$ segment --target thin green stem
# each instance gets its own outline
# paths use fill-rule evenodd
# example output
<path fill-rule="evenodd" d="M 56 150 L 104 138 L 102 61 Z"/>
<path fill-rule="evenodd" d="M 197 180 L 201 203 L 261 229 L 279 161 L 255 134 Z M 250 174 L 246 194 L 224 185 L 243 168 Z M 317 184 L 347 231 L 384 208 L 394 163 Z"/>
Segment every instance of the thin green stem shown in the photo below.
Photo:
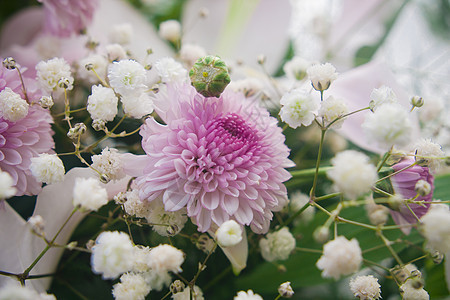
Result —
<path fill-rule="evenodd" d="M 387 239 L 383 234 L 381 230 L 379 230 L 378 229 L 377 234 L 382 240 L 385 245 L 391 254 L 400 266 L 404 265 L 402 261 L 395 251 L 394 250 L 391 245 L 392 242 Z"/>
<path fill-rule="evenodd" d="M 384 180 L 400 173 L 418 164 L 418 161 L 415 161 L 415 162 L 408 166 L 390 174 L 382 178 L 377 180 L 376 183 L 378 183 Z"/>
<path fill-rule="evenodd" d="M 315 172 L 314 177 L 313 185 L 310 192 L 310 199 L 311 201 L 315 201 L 315 195 L 318 177 L 319 172 L 319 168 L 321 159 L 323 146 L 326 129 L 322 129 L 321 134 L 321 138 L 319 146 L 318 155 L 317 159 Z"/>
<path fill-rule="evenodd" d="M 323 252 L 322 250 L 314 249 L 304 248 L 300 247 L 296 247 L 295 250 L 298 251 L 312 253 L 322 254 Z"/>

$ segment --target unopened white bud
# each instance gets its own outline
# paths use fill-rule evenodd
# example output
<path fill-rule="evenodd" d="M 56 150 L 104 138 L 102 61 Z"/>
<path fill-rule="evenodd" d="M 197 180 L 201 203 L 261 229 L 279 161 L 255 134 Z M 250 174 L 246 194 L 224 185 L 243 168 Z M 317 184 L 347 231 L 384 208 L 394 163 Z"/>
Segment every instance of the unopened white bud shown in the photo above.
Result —
<path fill-rule="evenodd" d="M 285 298 L 291 298 L 294 294 L 294 292 L 289 281 L 283 283 L 278 287 L 278 291 L 281 296 Z"/>
<path fill-rule="evenodd" d="M 425 196 L 429 194 L 430 194 L 431 190 L 431 184 L 424 180 L 418 180 L 415 186 L 415 191 L 421 196 Z"/>
<path fill-rule="evenodd" d="M 93 120 L 92 125 L 93 129 L 97 131 L 101 131 L 106 129 L 106 124 L 105 126 L 106 122 L 105 121 L 100 119 L 95 119 L 97 120 Z"/>
<path fill-rule="evenodd" d="M 174 294 L 182 292 L 185 288 L 185 284 L 180 280 L 175 280 L 170 286 L 170 291 Z"/>
<path fill-rule="evenodd" d="M 63 77 L 59 79 L 58 83 L 58 87 L 65 89 L 71 89 L 71 83 L 69 78 Z"/>
<path fill-rule="evenodd" d="M 7 69 L 11 70 L 16 68 L 16 63 L 15 59 L 11 57 L 8 57 L 4 59 L 2 63 L 3 63 L 3 66 Z"/>
<path fill-rule="evenodd" d="M 313 237 L 316 242 L 321 243 L 321 244 L 326 242 L 329 238 L 329 228 L 324 226 L 319 226 L 313 233 Z"/>
<path fill-rule="evenodd" d="M 261 54 L 257 56 L 257 60 L 258 64 L 263 65 L 266 61 L 266 56 L 262 54 Z"/>
<path fill-rule="evenodd" d="M 35 215 L 37 216 L 33 216 L 28 219 L 28 225 L 29 223 L 31 227 L 33 232 L 38 235 L 41 236 L 45 235 L 44 234 L 45 222 L 41 215 Z"/>
<path fill-rule="evenodd" d="M 181 39 L 181 27 L 180 23 L 176 20 L 170 20 L 163 22 L 160 25 L 158 34 L 164 39 L 174 43 Z"/>
<path fill-rule="evenodd" d="M 314 89 L 318 91 L 322 91 L 327 90 L 333 81 L 337 78 L 338 74 L 334 66 L 328 62 L 324 64 L 317 64 L 310 66 L 307 70 L 307 74 L 309 78 Z"/>
<path fill-rule="evenodd" d="M 422 107 L 424 103 L 424 101 L 422 97 L 418 96 L 413 96 L 411 99 L 411 104 L 415 107 Z"/>

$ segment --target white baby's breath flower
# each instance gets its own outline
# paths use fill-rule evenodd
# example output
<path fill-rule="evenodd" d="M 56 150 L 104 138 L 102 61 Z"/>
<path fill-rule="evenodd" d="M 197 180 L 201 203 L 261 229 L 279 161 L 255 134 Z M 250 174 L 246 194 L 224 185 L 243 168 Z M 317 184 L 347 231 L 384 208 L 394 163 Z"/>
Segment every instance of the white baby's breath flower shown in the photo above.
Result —
<path fill-rule="evenodd" d="M 263 94 L 264 85 L 261 80 L 256 78 L 250 77 L 244 79 L 231 81 L 229 85 L 225 88 L 231 90 L 235 92 L 242 93 L 247 97 L 251 97 L 258 94 L 259 93 Z"/>
<path fill-rule="evenodd" d="M 95 244 L 92 249 L 91 264 L 94 273 L 98 274 L 102 274 L 103 279 L 113 279 L 124 273 L 129 271 L 133 266 L 133 260 L 129 258 L 133 256 L 133 246 L 129 237 L 126 233 L 115 231 L 113 232 L 107 231 L 100 234 L 96 240 Z"/>
<path fill-rule="evenodd" d="M 450 252 L 450 213 L 448 205 L 441 205 L 434 207 L 432 206 L 426 214 L 420 218 L 421 223 L 420 230 L 426 239 L 429 246 L 434 249 L 442 253 L 446 253 Z"/>
<path fill-rule="evenodd" d="M 133 28 L 131 24 L 127 23 L 123 23 L 121 24 L 113 25 L 109 33 L 109 39 L 111 43 L 115 43 L 123 45 L 129 44 L 131 41 L 133 34 Z"/>
<path fill-rule="evenodd" d="M 106 175 L 109 179 L 114 180 L 118 180 L 122 179 L 125 175 L 123 168 L 123 162 L 120 154 L 117 149 L 107 147 L 102 150 L 101 154 L 92 156 L 92 167 L 101 173 Z"/>
<path fill-rule="evenodd" d="M 134 60 L 122 60 L 118 62 L 113 62 L 108 69 L 108 78 L 111 86 L 115 91 L 123 96 L 132 96 L 139 95 L 147 88 L 146 84 L 147 80 L 147 72 L 141 64 Z"/>
<path fill-rule="evenodd" d="M 37 75 L 37 79 L 40 84 L 43 88 L 49 92 L 56 90 L 60 87 L 58 84 L 61 78 L 66 78 L 69 84 L 66 90 L 71 90 L 73 87 L 73 82 L 74 80 L 71 74 L 70 65 L 62 58 L 54 58 L 47 61 L 43 61 L 39 62 L 36 66 Z"/>
<path fill-rule="evenodd" d="M 180 60 L 189 68 L 191 68 L 198 59 L 207 55 L 207 53 L 205 49 L 200 46 L 193 44 L 184 44 L 184 42 L 179 52 L 180 58 Z"/>
<path fill-rule="evenodd" d="M 124 60 L 127 58 L 127 54 L 125 50 L 120 44 L 114 43 L 115 44 L 110 44 L 105 46 L 106 53 L 109 61 L 112 61 L 117 62 L 123 60 Z"/>
<path fill-rule="evenodd" d="M 154 67 L 158 75 L 163 83 L 176 82 L 187 82 L 188 76 L 187 77 L 188 72 L 180 63 L 169 57 L 164 57 L 155 62 Z"/>
<path fill-rule="evenodd" d="M 400 291 L 402 295 L 402 300 L 428 300 L 430 299 L 429 294 L 422 288 L 424 287 L 418 288 L 414 287 L 412 283 L 414 282 L 411 280 L 407 280 L 407 281 L 399 287 Z"/>
<path fill-rule="evenodd" d="M 96 211 L 108 202 L 108 197 L 107 192 L 105 188 L 101 186 L 100 181 L 94 178 L 76 178 L 74 187 L 73 192 L 73 204 L 75 207 L 80 206 L 82 210 L 92 211 Z"/>
<path fill-rule="evenodd" d="M 100 85 L 94 86 L 92 88 L 92 93 L 88 98 L 87 109 L 91 116 L 92 120 L 97 120 L 112 121 L 116 115 L 118 111 L 117 107 L 118 99 L 114 92 L 111 88 L 104 87 Z"/>
<path fill-rule="evenodd" d="M 30 170 L 33 175 L 39 182 L 43 182 L 49 184 L 62 181 L 65 173 L 64 165 L 60 158 L 55 154 L 42 153 L 37 157 L 32 157 L 31 160 Z"/>
<path fill-rule="evenodd" d="M 387 148 L 393 145 L 403 146 L 409 143 L 412 129 L 412 127 L 408 112 L 399 104 L 384 104 L 379 106 L 375 112 L 367 114 L 362 126 L 369 138 Z"/>
<path fill-rule="evenodd" d="M 316 64 L 309 67 L 306 72 L 307 72 L 308 77 L 311 81 L 312 86 L 318 91 L 323 91 L 329 88 L 332 82 L 337 78 L 338 74 L 334 66 L 328 62 L 324 64 Z"/>
<path fill-rule="evenodd" d="M 131 299 L 136 300 L 144 300 L 146 295 L 150 292 L 151 288 L 146 282 L 143 276 L 139 274 L 130 273 L 126 273 L 120 276 L 120 283 L 114 284 L 112 292 L 114 299 L 119 300 L 127 300 Z"/>
<path fill-rule="evenodd" d="M 380 299 L 381 295 L 380 284 L 378 283 L 378 279 L 371 275 L 365 276 L 358 276 L 351 279 L 349 285 L 353 295 L 361 300 L 373 300 Z"/>
<path fill-rule="evenodd" d="M 391 88 L 384 85 L 379 88 L 375 88 L 371 93 L 370 98 L 371 99 L 370 106 L 371 110 L 374 111 L 383 104 L 391 104 L 398 103 L 398 100 L 396 95 Z"/>
<path fill-rule="evenodd" d="M 45 220 L 39 215 L 34 215 L 29 218 L 27 222 L 31 227 L 34 232 L 39 235 L 43 235 L 44 234 L 45 224 Z"/>
<path fill-rule="evenodd" d="M 417 160 L 425 160 L 427 165 L 431 171 L 435 172 L 440 169 L 440 167 L 445 163 L 445 159 L 440 159 L 445 156 L 445 154 L 440 145 L 434 142 L 430 139 L 422 139 L 418 142 L 417 142 L 413 148 L 414 151 L 417 156 Z"/>
<path fill-rule="evenodd" d="M 283 66 L 283 70 L 288 78 L 290 79 L 301 80 L 306 76 L 306 70 L 311 66 L 311 62 L 303 58 L 298 56 L 295 56 Z"/>
<path fill-rule="evenodd" d="M 151 286 L 152 290 L 159 291 L 161 291 L 164 287 L 168 287 L 170 284 L 172 280 L 172 278 L 169 272 L 159 272 L 151 270 L 149 271 L 141 274 L 145 279 L 147 283 Z"/>
<path fill-rule="evenodd" d="M 359 270 L 362 260 L 362 253 L 358 242 L 356 239 L 348 240 L 343 236 L 339 236 L 332 240 L 326 243 L 323 248 L 323 254 L 317 262 L 316 265 L 322 272 L 322 277 L 327 278 L 331 277 L 337 280 L 342 275 L 348 275 Z"/>
<path fill-rule="evenodd" d="M 79 63 L 77 75 L 80 79 L 92 84 L 99 82 L 99 78 L 94 74 L 96 73 L 102 79 L 106 79 L 106 73 L 108 62 L 106 58 L 102 55 L 98 54 L 92 54 L 80 60 Z M 85 67 L 88 65 L 90 70 Z"/>
<path fill-rule="evenodd" d="M 428 97 L 424 103 L 424 105 L 418 110 L 420 122 L 421 120 L 424 124 L 425 123 L 431 122 L 439 118 L 445 111 L 445 105 L 444 100 L 440 97 L 435 97 Z"/>
<path fill-rule="evenodd" d="M 263 300 L 263 298 L 258 294 L 256 294 L 252 291 L 254 290 L 248 290 L 247 292 L 243 291 L 239 291 L 235 297 L 232 299 L 237 300 Z"/>
<path fill-rule="evenodd" d="M 365 207 L 368 216 L 371 223 L 375 225 L 380 225 L 384 224 L 388 221 L 389 215 L 389 210 L 386 206 L 377 204 L 372 200 L 367 203 Z"/>
<path fill-rule="evenodd" d="M 320 104 L 319 100 L 313 97 L 305 91 L 300 89 L 295 89 L 285 94 L 284 94 L 280 101 L 282 107 L 279 113 L 282 121 L 288 124 L 291 128 L 296 128 L 302 125 L 306 126 L 310 125 L 313 121 L 318 111 Z"/>
<path fill-rule="evenodd" d="M 333 182 L 338 191 L 343 192 L 347 198 L 353 199 L 369 191 L 376 181 L 378 177 L 377 174 L 376 167 L 369 162 L 369 157 L 362 153 L 354 150 L 347 150 L 337 154 L 331 161 L 333 168 L 327 171 L 327 175 Z"/>
<path fill-rule="evenodd" d="M 146 93 L 142 93 L 138 95 L 125 95 L 121 97 L 121 101 L 123 105 L 124 111 L 127 114 L 131 117 L 136 119 L 140 119 L 144 116 L 152 113 L 154 109 L 154 105 L 152 100 L 150 96 Z"/>
<path fill-rule="evenodd" d="M 138 273 L 142 273 L 149 272 L 151 269 L 149 264 L 150 260 L 149 256 L 150 254 L 151 248 L 142 246 L 141 245 L 137 245 L 133 247 L 133 255 L 131 259 L 133 260 L 133 266 L 131 270 L 132 271 Z"/>
<path fill-rule="evenodd" d="M 151 250 L 149 256 L 149 265 L 154 271 L 159 272 L 165 272 L 169 271 L 174 273 L 178 273 L 182 271 L 181 265 L 184 261 L 184 253 L 180 250 L 170 245 L 165 244 L 161 244 Z"/>
<path fill-rule="evenodd" d="M 261 249 L 261 254 L 266 261 L 285 260 L 289 257 L 290 253 L 294 250 L 296 243 L 295 239 L 287 227 L 284 227 L 279 230 L 275 232 L 266 234 L 266 238 L 260 239 L 259 245 Z"/>
<path fill-rule="evenodd" d="M 144 200 L 140 199 L 138 190 L 134 189 L 134 190 L 126 192 L 124 196 L 126 200 L 124 204 L 124 208 L 126 213 L 132 216 L 135 216 L 139 218 L 143 218 L 147 217 L 150 213 L 151 207 L 150 209 L 150 204 L 151 202 Z"/>
<path fill-rule="evenodd" d="M 14 282 L 13 281 L 9 281 L 0 288 L 0 300 L 56 300 L 56 298 L 53 294 L 41 293 L 40 294 L 34 290 L 29 286 L 22 286 L 18 281 Z"/>
<path fill-rule="evenodd" d="M 175 43 L 176 42 L 181 38 L 181 24 L 176 20 L 169 20 L 165 21 L 160 24 L 158 34 L 159 32 L 160 37 L 164 39 Z"/>
<path fill-rule="evenodd" d="M 0 171 L 0 200 L 8 199 L 16 194 L 17 190 L 14 186 L 14 181 L 10 174 L 1 170 Z"/>
<path fill-rule="evenodd" d="M 225 247 L 233 246 L 239 243 L 242 239 L 242 229 L 241 227 L 236 221 L 232 220 L 228 220 L 220 225 L 215 234 L 216 236 L 217 241 L 220 246 Z"/>
<path fill-rule="evenodd" d="M 185 208 L 175 211 L 167 211 L 164 209 L 164 205 L 161 199 L 155 199 L 148 204 L 148 213 L 145 217 L 149 223 L 154 224 L 152 227 L 154 231 L 163 236 L 169 236 L 175 235 L 181 231 L 187 221 L 187 212 Z M 165 224 L 163 225 L 155 225 L 157 224 Z"/>
<path fill-rule="evenodd" d="M 28 114 L 28 110 L 29 106 L 27 102 L 23 99 L 22 99 L 20 95 L 14 92 L 8 87 L 5 87 L 0 93 L 0 116 L 9 121 L 15 122 L 24 118 Z"/>
<path fill-rule="evenodd" d="M 338 118 L 348 113 L 348 109 L 344 99 L 339 98 L 335 98 L 332 96 L 327 97 L 321 104 L 319 111 L 318 116 L 322 118 L 323 124 L 324 126 L 328 126 L 332 122 Z M 341 128 L 344 121 L 344 117 L 331 125 L 332 128 L 337 129 Z"/>

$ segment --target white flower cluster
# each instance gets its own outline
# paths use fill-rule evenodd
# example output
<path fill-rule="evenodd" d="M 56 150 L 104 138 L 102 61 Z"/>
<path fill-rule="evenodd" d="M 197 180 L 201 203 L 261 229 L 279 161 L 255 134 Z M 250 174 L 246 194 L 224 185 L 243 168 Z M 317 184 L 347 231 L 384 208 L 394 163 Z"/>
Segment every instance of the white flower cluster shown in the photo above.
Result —
<path fill-rule="evenodd" d="M 425 160 L 427 165 L 432 172 L 438 171 L 444 163 L 445 160 L 441 158 L 445 157 L 445 154 L 440 145 L 434 142 L 430 139 L 422 139 L 417 142 L 413 148 L 414 152 L 417 156 L 417 160 Z"/>
<path fill-rule="evenodd" d="M 356 239 L 348 240 L 343 236 L 338 236 L 333 240 L 326 243 L 323 248 L 323 254 L 317 262 L 316 265 L 322 272 L 322 277 L 327 278 L 331 277 L 337 280 L 341 275 L 348 275 L 358 271 L 362 262 L 362 253 L 358 242 Z"/>
<path fill-rule="evenodd" d="M 294 80 L 301 80 L 306 76 L 306 72 L 309 67 L 311 66 L 311 62 L 303 58 L 298 56 L 295 56 L 283 66 L 283 70 L 288 78 Z"/>
<path fill-rule="evenodd" d="M 439 205 L 432 205 L 429 210 L 425 215 L 420 218 L 421 224 L 420 228 L 422 233 L 426 239 L 429 246 L 434 249 L 442 253 L 450 253 L 450 211 L 448 205 L 441 204 Z"/>
<path fill-rule="evenodd" d="M 77 73 L 78 78 L 88 83 L 93 84 L 99 82 L 99 77 L 102 79 L 106 77 L 106 73 L 108 61 L 104 55 L 98 54 L 92 54 L 80 60 L 78 68 Z M 90 71 L 85 67 L 88 65 L 89 67 Z M 97 78 L 96 73 L 98 76 Z"/>
<path fill-rule="evenodd" d="M 103 279 L 112 279 L 116 278 L 120 275 L 131 270 L 133 266 L 133 257 L 134 251 L 132 243 L 129 237 L 126 233 L 116 231 L 112 232 L 107 231 L 100 234 L 97 238 L 95 244 L 92 249 L 91 263 L 94 274 L 102 274 Z"/>
<path fill-rule="evenodd" d="M 151 269 L 157 272 L 170 272 L 177 273 L 182 272 L 181 265 L 184 261 L 184 253 L 176 248 L 170 245 L 165 244 L 161 244 L 154 248 L 152 248 L 148 256 L 149 260 L 149 265 Z"/>
<path fill-rule="evenodd" d="M 385 103 L 377 108 L 375 112 L 367 114 L 362 126 L 369 138 L 380 145 L 386 148 L 393 146 L 391 145 L 404 146 L 410 142 L 411 133 L 413 128 L 407 111 L 399 104 L 391 104 Z"/>
<path fill-rule="evenodd" d="M 284 227 L 279 230 L 275 232 L 267 234 L 265 239 L 264 238 L 259 241 L 259 245 L 261 249 L 261 254 L 264 259 L 269 262 L 277 260 L 286 260 L 294 249 L 296 245 L 296 241 L 295 239 L 287 227 Z"/>
<path fill-rule="evenodd" d="M 233 246 L 239 243 L 242 239 L 242 229 L 241 227 L 236 221 L 232 220 L 228 220 L 220 225 L 220 226 L 215 233 L 218 244 L 222 247 L 226 247 Z"/>
<path fill-rule="evenodd" d="M 181 24 L 176 20 L 168 20 L 161 23 L 159 28 L 159 32 L 160 37 L 171 42 L 176 43 L 181 37 Z"/>
<path fill-rule="evenodd" d="M 0 288 L 0 300 L 56 300 L 56 298 L 53 294 L 41 293 L 40 294 L 36 291 L 32 289 L 28 286 L 21 286 L 17 280 L 17 283 L 11 281 Z"/>
<path fill-rule="evenodd" d="M 282 121 L 288 124 L 291 128 L 296 128 L 302 125 L 307 126 L 311 124 L 316 116 L 320 106 L 320 103 L 318 99 L 314 98 L 307 92 L 301 89 L 295 89 L 283 95 L 280 101 L 282 107 L 279 113 Z"/>
<path fill-rule="evenodd" d="M 109 88 L 98 85 L 97 86 L 93 85 L 91 94 L 88 98 L 87 105 L 87 109 L 90 114 L 92 119 L 95 120 L 112 121 L 116 115 L 118 111 L 117 107 L 118 99 L 113 90 Z"/>
<path fill-rule="evenodd" d="M 318 116 L 322 118 L 322 122 L 324 126 L 328 126 L 334 121 L 338 118 L 343 116 L 348 113 L 348 109 L 344 99 L 339 98 L 335 98 L 332 96 L 327 97 L 321 104 L 318 114 Z M 332 124 L 330 127 L 337 129 L 341 128 L 345 118 L 342 118 Z"/>
<path fill-rule="evenodd" d="M 8 199 L 16 194 L 17 190 L 14 186 L 14 181 L 10 174 L 1 170 L 0 171 L 0 200 Z"/>
<path fill-rule="evenodd" d="M 198 59 L 207 55 L 207 53 L 205 49 L 195 44 L 183 43 L 183 44 L 179 52 L 180 59 L 184 64 L 186 67 L 191 68 Z"/>
<path fill-rule="evenodd" d="M 79 206 L 82 210 L 89 211 L 96 211 L 108 202 L 108 197 L 106 189 L 102 187 L 100 181 L 94 178 L 76 178 L 74 187 L 73 192 L 73 204 L 76 208 Z"/>
<path fill-rule="evenodd" d="M 111 180 L 119 180 L 124 178 L 125 174 L 123 168 L 123 161 L 117 149 L 107 147 L 102 150 L 101 155 L 96 155 L 92 156 L 92 167 L 98 171 L 103 175 L 105 175 Z"/>
<path fill-rule="evenodd" d="M 73 78 L 71 73 L 70 66 L 63 58 L 54 58 L 47 61 L 40 61 L 36 66 L 37 75 L 37 79 L 42 88 L 49 92 L 61 89 L 59 84 L 61 79 L 64 79 L 68 84 L 66 88 L 67 90 L 71 90 L 73 87 L 74 78 Z"/>
<path fill-rule="evenodd" d="M 20 95 L 12 91 L 9 87 L 5 87 L 0 93 L 0 117 L 12 122 L 15 122 L 24 118 L 28 114 L 28 110 L 29 106 L 27 102 L 23 99 L 22 99 Z"/>
<path fill-rule="evenodd" d="M 376 167 L 369 162 L 369 158 L 363 153 L 353 150 L 346 150 L 337 154 L 331 161 L 333 168 L 327 171 L 327 175 L 333 182 L 338 191 L 342 192 L 348 198 L 353 199 L 369 191 L 370 189 L 375 183 L 378 177 Z"/>
<path fill-rule="evenodd" d="M 33 175 L 39 182 L 43 182 L 49 184 L 60 182 L 64 179 L 65 169 L 63 163 L 59 157 L 55 154 L 42 153 L 37 157 L 32 157 L 31 160 L 30 170 Z"/>
<path fill-rule="evenodd" d="M 123 105 L 125 113 L 129 114 L 132 118 L 140 118 L 153 112 L 154 107 L 153 102 L 146 92 L 148 88 L 147 83 L 147 72 L 143 66 L 134 60 L 120 60 L 111 64 L 108 69 L 108 77 L 110 85 L 115 91 L 121 95 L 120 99 Z"/>
<path fill-rule="evenodd" d="M 419 288 L 415 287 L 412 280 L 408 280 L 399 287 L 400 291 L 402 295 L 402 300 L 428 300 L 430 299 L 429 295 L 427 291 L 423 289 L 423 287 Z"/>
<path fill-rule="evenodd" d="M 140 199 L 138 190 L 134 189 L 125 193 L 123 196 L 126 200 L 124 204 L 124 207 L 125 211 L 128 215 L 135 216 L 139 218 L 144 218 L 148 216 L 150 212 L 150 202 L 148 201 L 144 201 Z"/>
<path fill-rule="evenodd" d="M 237 300 L 263 300 L 263 299 L 260 295 L 253 292 L 253 290 L 248 290 L 247 292 L 243 291 L 239 291 L 235 297 L 232 299 Z"/>
<path fill-rule="evenodd" d="M 181 64 L 170 57 L 164 57 L 155 62 L 154 67 L 157 73 L 160 78 L 161 82 L 166 83 L 179 82 L 179 83 L 183 82 L 187 82 L 188 78 L 188 72 Z"/>
<path fill-rule="evenodd" d="M 318 91 L 323 91 L 329 88 L 331 84 L 338 76 L 336 69 L 333 65 L 329 63 L 323 64 L 315 64 L 311 66 L 307 69 L 307 73 L 308 77 L 311 81 L 312 87 Z"/>
<path fill-rule="evenodd" d="M 378 283 L 378 279 L 371 275 L 365 276 L 358 276 L 351 279 L 349 283 L 350 288 L 354 296 L 362 300 L 374 300 L 381 299 L 381 295 L 380 284 Z"/>
<path fill-rule="evenodd" d="M 112 26 L 111 30 L 109 33 L 109 39 L 111 43 L 117 43 L 115 44 L 125 45 L 130 43 L 132 39 L 133 35 L 133 28 L 131 24 L 127 23 L 121 23 L 123 24 L 119 24 Z"/>
<path fill-rule="evenodd" d="M 383 104 L 393 104 L 398 103 L 397 97 L 396 95 L 391 88 L 383 85 L 379 88 L 375 88 L 371 93 L 370 98 L 371 99 L 370 106 L 371 110 L 374 111 Z"/>
<path fill-rule="evenodd" d="M 124 273 L 120 278 L 120 283 L 114 284 L 112 294 L 116 300 L 127 300 L 131 299 L 138 300 L 144 300 L 146 295 L 150 292 L 151 288 L 147 283 L 142 275 L 138 274 L 130 273 Z"/>

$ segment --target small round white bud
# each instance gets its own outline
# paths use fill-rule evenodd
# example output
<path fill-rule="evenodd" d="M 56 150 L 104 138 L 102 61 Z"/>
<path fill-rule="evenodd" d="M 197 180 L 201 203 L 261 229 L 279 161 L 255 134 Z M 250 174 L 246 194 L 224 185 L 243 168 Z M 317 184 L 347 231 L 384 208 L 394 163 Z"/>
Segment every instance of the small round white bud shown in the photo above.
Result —
<path fill-rule="evenodd" d="M 2 63 L 3 63 L 3 66 L 7 69 L 11 70 L 16 68 L 16 63 L 15 59 L 11 57 L 8 57 L 4 59 Z"/>
<path fill-rule="evenodd" d="M 413 96 L 411 99 L 411 104 L 415 107 L 422 107 L 424 103 L 424 101 L 422 97 L 418 96 Z"/>
<path fill-rule="evenodd" d="M 119 192 L 118 194 L 113 197 L 115 198 L 113 198 L 116 204 L 120 205 L 124 204 L 127 200 L 127 194 L 124 192 Z"/>
<path fill-rule="evenodd" d="M 278 291 L 280 295 L 281 296 L 285 298 L 291 298 L 294 294 L 294 292 L 289 281 L 283 283 L 278 287 Z"/>
<path fill-rule="evenodd" d="M 91 63 L 89 63 L 85 65 L 85 69 L 88 71 L 90 71 L 94 69 L 94 65 Z"/>
<path fill-rule="evenodd" d="M 210 238 L 207 234 L 201 234 L 198 238 L 195 244 L 198 249 L 208 254 L 213 250 L 215 244 L 214 240 Z"/>
<path fill-rule="evenodd" d="M 73 250 L 76 246 L 77 248 L 78 242 L 76 241 L 72 241 L 74 242 L 69 242 L 71 243 L 67 244 L 66 248 L 70 250 Z"/>
<path fill-rule="evenodd" d="M 262 54 L 261 54 L 257 56 L 257 60 L 258 64 L 263 65 L 266 61 L 266 56 Z"/>
<path fill-rule="evenodd" d="M 168 20 L 161 23 L 159 28 L 159 32 L 158 32 L 161 37 L 166 40 L 174 43 L 180 40 L 181 36 L 181 27 L 180 23 L 176 20 Z"/>
<path fill-rule="evenodd" d="M 178 226 L 176 224 L 172 224 L 167 227 L 167 233 L 169 236 L 173 236 L 177 234 L 180 231 Z"/>
<path fill-rule="evenodd" d="M 76 123 L 73 128 L 69 129 L 67 135 L 69 138 L 74 140 L 78 138 L 83 134 L 86 132 L 87 128 L 85 124 L 83 123 Z"/>
<path fill-rule="evenodd" d="M 31 227 L 33 232 L 38 235 L 40 236 L 44 236 L 45 222 L 41 215 L 37 215 L 29 218 L 27 222 L 29 223 Z"/>
<path fill-rule="evenodd" d="M 322 91 L 327 90 L 332 82 L 337 78 L 338 74 L 334 66 L 328 62 L 324 64 L 317 64 L 310 66 L 307 70 L 307 74 L 309 78 L 314 89 L 318 91 Z"/>
<path fill-rule="evenodd" d="M 433 261 L 433 263 L 438 264 L 442 263 L 443 259 L 444 259 L 444 255 L 442 253 L 438 251 L 434 251 L 431 255 L 431 257 Z"/>
<path fill-rule="evenodd" d="M 200 7 L 199 15 L 200 17 L 205 18 L 209 16 L 209 11 L 206 7 L 202 7 L 201 9 Z"/>
<path fill-rule="evenodd" d="M 397 195 L 393 195 L 395 196 L 389 197 L 388 202 L 389 206 L 394 210 L 399 210 L 401 204 L 402 205 L 404 203 L 404 199 L 401 197 Z"/>
<path fill-rule="evenodd" d="M 54 104 L 54 102 L 51 96 L 42 96 L 39 101 L 39 104 L 42 108 L 47 109 L 51 108 Z"/>
<path fill-rule="evenodd" d="M 313 233 L 313 237 L 315 241 L 322 244 L 329 240 L 329 228 L 324 226 L 319 226 Z"/>
<path fill-rule="evenodd" d="M 424 180 L 418 180 L 415 186 L 415 191 L 421 196 L 425 196 L 429 194 L 430 194 L 431 190 L 431 184 Z"/>
<path fill-rule="evenodd" d="M 105 184 L 111 181 L 110 180 L 110 179 L 108 175 L 106 174 L 101 174 L 99 178 L 101 180 L 99 181 Z"/>

